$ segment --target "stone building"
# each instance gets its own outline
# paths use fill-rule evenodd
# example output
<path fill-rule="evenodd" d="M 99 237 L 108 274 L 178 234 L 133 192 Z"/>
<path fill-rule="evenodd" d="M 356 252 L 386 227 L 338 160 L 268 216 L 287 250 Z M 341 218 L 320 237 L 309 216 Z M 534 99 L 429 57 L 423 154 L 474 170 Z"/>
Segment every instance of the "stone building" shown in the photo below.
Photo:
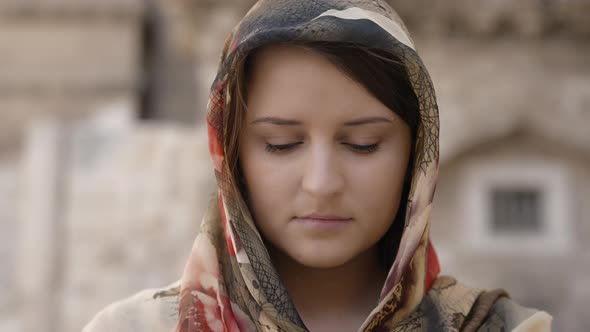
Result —
<path fill-rule="evenodd" d="M 442 256 L 443 271 L 458 275 L 469 284 L 491 287 L 503 286 L 520 302 L 547 310 L 555 315 L 555 330 L 584 331 L 589 327 L 579 310 L 587 306 L 590 281 L 587 275 L 589 263 L 585 238 L 590 230 L 590 211 L 586 203 L 590 195 L 590 134 L 586 127 L 590 121 L 590 72 L 586 63 L 590 49 L 557 41 L 512 45 L 480 45 L 477 52 L 467 53 L 465 48 L 445 51 L 445 66 L 434 65 L 434 78 L 437 83 L 442 117 L 441 142 L 443 160 L 433 213 L 432 237 Z M 429 58 L 438 51 L 427 52 Z"/>
<path fill-rule="evenodd" d="M 62 0 L 49 1 L 7 0 L 0 3 L 0 144 L 0 229 L 1 289 L 4 295 L 0 301 L 0 331 L 79 331 L 92 314 L 109 302 L 143 288 L 156 286 L 178 277 L 198 226 L 203 207 L 202 192 L 211 192 L 211 180 L 204 133 L 194 128 L 200 114 L 196 109 L 195 55 L 182 42 L 182 20 L 174 18 L 178 10 L 161 2 L 146 2 L 139 0 L 94 1 Z"/>
<path fill-rule="evenodd" d="M 147 287 L 159 287 L 179 277 L 213 183 L 202 124 L 209 85 L 213 78 L 224 37 L 254 1 L 250 0 L 3 0 L 0 6 L 0 259 L 3 268 L 0 277 L 0 331 L 77 331 L 100 307 Z M 590 33 L 590 0 L 465 1 L 391 0 L 404 19 L 433 78 L 440 102 L 442 166 L 432 223 L 432 237 L 441 259 L 444 271 L 474 286 L 506 288 L 518 302 L 551 311 L 557 331 L 590 331 L 590 321 L 583 315 L 590 293 L 590 251 L 584 239 L 590 236 L 590 209 L 585 204 L 590 196 Z"/>
<path fill-rule="evenodd" d="M 116 104 L 126 108 L 135 107 L 136 101 L 135 95 L 139 85 L 138 44 L 137 35 L 142 14 L 140 4 L 132 1 L 107 1 L 103 2 L 79 1 L 1 1 L 0 6 L 0 135 L 0 156 L 3 172 L 1 187 L 3 198 L 2 238 L 2 290 L 5 295 L 0 302 L 0 329 L 7 331 L 57 330 L 59 308 L 60 260 L 55 226 L 60 218 L 52 214 L 57 203 L 54 199 L 57 178 L 61 172 L 55 143 L 31 150 L 32 158 L 27 166 L 26 136 L 32 122 L 41 117 L 63 120 L 73 120 Z M 44 139 L 58 139 L 54 133 L 42 130 L 32 135 Z M 40 172 L 30 171 L 27 167 L 35 165 Z"/>

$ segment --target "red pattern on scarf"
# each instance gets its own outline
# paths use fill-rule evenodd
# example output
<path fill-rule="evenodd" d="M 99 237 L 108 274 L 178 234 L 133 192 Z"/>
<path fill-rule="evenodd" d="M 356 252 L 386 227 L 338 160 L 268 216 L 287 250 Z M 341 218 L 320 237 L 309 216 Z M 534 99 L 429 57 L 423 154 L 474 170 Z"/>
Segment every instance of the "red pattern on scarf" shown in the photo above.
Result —
<path fill-rule="evenodd" d="M 425 279 L 425 295 L 429 291 L 432 285 L 440 272 L 440 266 L 438 258 L 435 250 L 433 246 L 431 241 L 429 239 L 428 243 L 427 256 L 427 267 Z"/>

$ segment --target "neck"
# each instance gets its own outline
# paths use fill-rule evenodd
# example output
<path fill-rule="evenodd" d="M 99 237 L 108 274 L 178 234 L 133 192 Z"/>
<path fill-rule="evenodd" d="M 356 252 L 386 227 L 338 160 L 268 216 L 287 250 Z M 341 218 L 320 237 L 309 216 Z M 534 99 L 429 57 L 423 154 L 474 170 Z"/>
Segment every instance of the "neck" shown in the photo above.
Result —
<path fill-rule="evenodd" d="M 361 323 L 378 303 L 379 295 L 387 274 L 379 262 L 376 245 L 343 265 L 331 268 L 311 268 L 300 264 L 277 250 L 271 250 L 271 256 L 280 276 L 286 287 L 291 298 L 303 320 L 315 320 L 320 317 L 325 318 L 331 314 L 341 318 L 344 314 L 348 314 L 352 317 L 362 317 Z"/>

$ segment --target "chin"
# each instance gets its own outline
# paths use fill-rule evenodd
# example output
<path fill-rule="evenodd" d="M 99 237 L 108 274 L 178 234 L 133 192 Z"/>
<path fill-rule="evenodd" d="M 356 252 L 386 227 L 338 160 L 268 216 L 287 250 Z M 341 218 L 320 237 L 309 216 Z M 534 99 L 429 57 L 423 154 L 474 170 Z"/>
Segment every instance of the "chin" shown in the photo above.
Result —
<path fill-rule="evenodd" d="M 355 257 L 351 253 L 333 249 L 329 251 L 325 250 L 321 251 L 317 250 L 304 251 L 304 252 L 299 251 L 291 253 L 288 253 L 291 258 L 302 265 L 309 268 L 324 269 L 335 268 L 343 265 L 352 260 Z"/>

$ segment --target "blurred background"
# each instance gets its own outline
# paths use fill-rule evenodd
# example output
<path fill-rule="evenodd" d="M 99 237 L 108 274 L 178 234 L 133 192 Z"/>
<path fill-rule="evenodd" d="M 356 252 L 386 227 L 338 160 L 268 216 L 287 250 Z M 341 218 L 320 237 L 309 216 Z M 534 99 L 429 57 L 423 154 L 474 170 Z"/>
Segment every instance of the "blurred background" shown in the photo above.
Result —
<path fill-rule="evenodd" d="M 225 36 L 254 1 L 239 0 L 0 0 L 0 313 L 0 332 L 24 331 L 77 332 L 100 308 L 145 288 L 166 286 L 180 277 L 205 206 L 215 187 L 203 128 L 207 96 Z M 553 313 L 555 331 L 590 331 L 590 241 L 590 0 L 391 0 L 391 4 L 401 14 L 434 81 L 440 103 L 442 163 L 431 232 L 444 272 L 471 286 L 507 289 L 517 302 Z"/>

